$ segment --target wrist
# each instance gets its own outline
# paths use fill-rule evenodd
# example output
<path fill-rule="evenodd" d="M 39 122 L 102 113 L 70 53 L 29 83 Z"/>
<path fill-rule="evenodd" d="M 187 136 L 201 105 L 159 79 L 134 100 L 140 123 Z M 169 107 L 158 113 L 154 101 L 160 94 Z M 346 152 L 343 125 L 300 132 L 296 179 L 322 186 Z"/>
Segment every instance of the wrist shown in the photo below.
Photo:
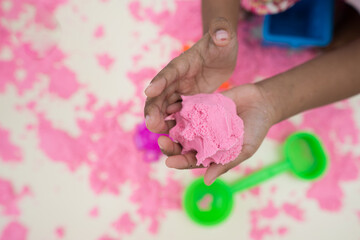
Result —
<path fill-rule="evenodd" d="M 270 82 L 268 80 L 264 80 L 254 84 L 258 89 L 263 99 L 264 104 L 266 109 L 270 124 L 273 125 L 283 120 L 283 113 L 281 105 L 282 105 L 277 96 L 272 89 L 271 86 Z"/>

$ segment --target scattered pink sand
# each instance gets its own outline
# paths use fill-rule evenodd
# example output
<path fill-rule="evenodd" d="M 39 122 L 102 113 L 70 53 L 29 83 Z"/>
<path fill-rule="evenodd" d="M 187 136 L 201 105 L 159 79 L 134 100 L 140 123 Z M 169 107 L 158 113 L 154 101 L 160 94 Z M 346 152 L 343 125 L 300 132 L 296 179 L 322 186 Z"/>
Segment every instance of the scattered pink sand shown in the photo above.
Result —
<path fill-rule="evenodd" d="M 142 218 L 151 220 L 149 230 L 155 234 L 158 229 L 159 223 L 168 209 L 179 209 L 182 187 L 178 182 L 172 179 L 163 186 L 156 180 L 150 178 L 151 167 L 144 166 L 141 162 L 142 156 L 132 144 L 123 140 L 132 138 L 132 132 L 124 134 L 115 119 L 127 110 L 116 111 L 124 105 L 102 107 L 98 110 L 93 109 L 96 98 L 89 102 L 89 111 L 93 112 L 94 120 L 79 120 L 80 136 L 73 136 L 62 130 L 54 128 L 53 124 L 43 116 L 39 115 L 38 134 L 41 148 L 52 160 L 65 163 L 73 172 L 85 163 L 91 170 L 90 182 L 94 191 L 98 193 L 109 192 L 118 194 L 123 183 L 128 181 L 137 189 L 130 198 L 138 205 L 138 213 Z M 329 152 L 331 163 L 328 173 L 322 180 L 311 185 L 307 194 L 309 200 L 315 200 L 323 210 L 337 211 L 341 209 L 344 194 L 339 183 L 358 179 L 358 158 L 351 153 L 340 153 L 336 146 L 348 140 L 355 146 L 358 142 L 358 130 L 353 119 L 351 108 L 345 105 L 343 109 L 331 106 L 305 113 L 302 123 L 296 126 L 289 121 L 285 121 L 273 127 L 268 136 L 274 140 L 281 141 L 294 130 L 307 129 L 314 131 L 320 136 Z M 38 79 L 39 75 L 43 74 L 49 77 L 48 91 L 62 98 L 70 98 L 79 88 L 75 73 L 64 65 L 65 54 L 55 46 L 45 54 L 44 58 L 40 59 L 39 54 L 32 49 L 31 44 L 21 42 L 21 35 L 16 35 L 21 43 L 15 46 L 10 40 L 15 35 L 0 23 L 0 48 L 9 47 L 14 57 L 10 60 L 0 60 L 0 93 L 4 92 L 7 85 L 14 85 L 20 95 L 31 89 Z M 251 36 L 262 18 L 254 18 L 255 20 L 242 24 L 239 28 L 238 68 L 232 77 L 231 85 L 253 81 L 257 76 L 268 77 L 292 67 L 313 57 L 315 53 L 309 51 L 291 52 L 285 49 L 273 47 L 262 48 L 259 39 Z M 201 37 L 200 1 L 184 1 L 176 0 L 176 11 L 155 12 L 150 8 L 143 8 L 138 1 L 131 2 L 129 7 L 134 17 L 140 21 L 150 21 L 159 26 L 160 35 L 169 35 L 184 44 L 195 41 Z M 0 19 L 16 20 L 28 4 L 35 6 L 36 12 L 35 22 L 51 29 L 57 28 L 53 14 L 66 0 L 47 1 L 41 0 L 21 0 L 12 2 L 13 7 L 7 12 L 0 8 Z M 281 235 L 288 231 L 285 226 L 277 229 L 259 223 L 266 220 L 270 225 L 272 217 L 277 217 L 276 210 L 283 213 L 284 209 L 269 205 L 262 209 L 253 211 L 251 217 L 252 228 L 251 235 L 252 239 L 260 239 L 275 232 Z M 17 214 L 16 202 L 22 195 L 15 193 L 9 181 L 0 179 L 0 204 L 4 214 Z M 13 221 L 5 227 L 0 240 L 26 240 L 26 228 Z M 150 70 L 148 75 L 145 70 L 139 70 L 145 72 L 146 77 L 141 76 L 129 77 L 137 86 L 137 96 L 143 96 L 142 91 L 146 82 L 156 74 L 156 70 Z M 62 145 L 60 157 L 56 154 L 55 147 L 44 143 L 47 140 Z M 15 79 L 15 72 L 21 69 L 26 73 L 22 80 Z M 122 150 L 130 161 L 125 163 L 118 156 Z M 97 157 L 93 162 L 88 155 L 93 153 Z M 116 240 L 105 235 L 101 240 Z M 287 217 L 300 216 L 287 209 L 291 214 Z M 189 21 L 193 24 L 191 29 L 186 27 Z M 141 56 L 134 57 L 135 64 Z M 111 137 L 103 137 L 106 132 Z M 121 169 L 125 166 L 129 173 Z M 143 50 L 149 49 L 147 44 Z M 121 150 L 116 150 L 119 145 Z M 72 147 L 73 142 L 76 147 Z"/>
<path fill-rule="evenodd" d="M 304 219 L 303 215 L 303 211 L 295 205 L 291 203 L 285 203 L 280 207 L 275 206 L 272 200 L 269 200 L 266 206 L 260 208 L 256 210 L 252 210 L 250 213 L 251 217 L 251 226 L 250 235 L 251 239 L 257 240 L 261 240 L 265 238 L 270 236 L 276 233 L 282 236 L 286 235 L 288 231 L 288 226 L 283 226 L 279 227 L 272 223 L 280 216 L 284 216 L 284 215 L 297 221 L 303 221 Z"/>
<path fill-rule="evenodd" d="M 267 235 L 271 235 L 273 234 L 271 229 L 269 225 L 262 225 L 262 227 L 259 226 L 259 212 L 254 210 L 253 210 L 250 212 L 251 216 L 251 228 L 250 235 L 251 239 L 256 240 L 261 240 Z"/>
<path fill-rule="evenodd" d="M 131 234 L 133 231 L 135 227 L 135 224 L 131 218 L 129 213 L 124 213 L 121 217 L 112 224 L 113 227 L 117 232 L 122 233 Z"/>
<path fill-rule="evenodd" d="M 248 190 L 248 192 L 252 195 L 256 197 L 260 195 L 261 191 L 261 185 L 257 186 L 256 186 Z M 260 168 L 261 170 L 261 167 L 251 168 L 249 167 L 245 167 L 244 171 L 244 175 L 246 175 L 246 176 L 254 172 L 259 170 Z M 238 165 L 239 167 L 242 165 Z"/>
<path fill-rule="evenodd" d="M 98 54 L 96 57 L 99 65 L 103 68 L 108 71 L 109 69 L 110 71 L 110 69 L 113 64 L 115 60 L 115 59 L 108 54 L 106 53 L 102 53 L 104 54 Z"/>
<path fill-rule="evenodd" d="M 118 238 L 113 238 L 107 235 L 105 235 L 97 239 L 100 240 L 122 240 Z"/>
<path fill-rule="evenodd" d="M 62 238 L 65 236 L 65 231 L 64 227 L 58 226 L 60 227 L 58 227 L 55 229 L 55 233 L 57 237 Z"/>
<path fill-rule="evenodd" d="M 134 131 L 124 131 L 118 121 L 119 117 L 123 114 L 129 112 L 132 106 L 131 102 L 125 104 L 120 102 L 117 106 L 106 105 L 92 111 L 93 117 L 89 120 L 79 119 L 77 120 L 80 131 L 80 136 L 71 136 L 65 131 L 54 128 L 52 124 L 40 114 L 38 115 L 39 123 L 38 130 L 39 142 L 39 146 L 47 155 L 52 160 L 65 163 L 73 172 L 81 165 L 86 164 L 90 169 L 90 174 L 89 179 L 91 188 L 98 194 L 108 192 L 115 194 L 119 194 L 121 185 L 126 182 L 130 182 L 135 187 L 130 199 L 138 206 L 138 213 L 142 219 L 151 219 L 149 230 L 154 234 L 157 230 L 159 219 L 163 218 L 166 211 L 172 209 L 177 209 L 181 208 L 181 196 L 182 188 L 181 184 L 170 177 L 164 186 L 158 181 L 150 178 L 151 165 L 144 163 L 142 154 L 129 139 L 133 139 Z M 87 99 L 94 105 L 96 101 L 95 97 L 91 97 Z"/>
<path fill-rule="evenodd" d="M 63 64 L 63 60 L 66 58 L 64 53 L 54 45 L 48 49 L 44 49 L 42 53 L 34 51 L 31 43 L 24 41 L 21 32 L 14 32 L 6 27 L 0 20 L 0 33 L 1 37 L 0 44 L 0 50 L 4 47 L 10 49 L 12 57 L 8 59 L 4 59 L 0 60 L 0 93 L 3 92 L 8 84 L 14 85 L 20 95 L 32 88 L 35 82 L 39 80 L 39 75 L 46 75 L 49 79 L 49 92 L 53 93 L 62 98 L 67 98 L 77 91 L 79 87 L 74 73 L 67 67 Z M 56 0 L 52 1 L 36 0 L 20 0 L 18 1 L 11 1 L 11 7 L 8 11 L 0 7 L 0 19 L 9 22 L 16 21 L 21 14 L 25 11 L 28 5 L 35 6 L 35 17 L 28 22 L 28 25 L 34 24 L 38 24 L 42 25 L 49 30 L 53 30 L 57 25 L 53 15 L 57 8 L 68 0 Z M 14 43 L 13 38 L 15 38 L 20 42 Z M 22 72 L 21 77 L 15 77 L 19 75 L 19 71 Z"/>
<path fill-rule="evenodd" d="M 55 47 L 47 54 L 45 58 L 34 61 L 34 57 L 36 58 L 37 54 L 28 43 L 20 46 L 12 48 L 14 59 L 8 61 L 0 60 L 0 74 L 2 77 L 0 81 L 0 92 L 4 92 L 6 84 L 11 84 L 15 85 L 20 95 L 21 95 L 26 91 L 31 89 L 36 81 L 38 81 L 41 74 L 48 76 L 49 80 L 49 84 L 48 88 L 49 92 L 57 95 L 62 98 L 68 98 L 74 94 L 78 90 L 80 86 L 77 81 L 75 73 L 62 64 L 65 57 L 64 53 L 59 49 Z M 17 80 L 14 73 L 20 69 L 25 70 L 25 75 L 21 81 Z M 20 59 L 17 61 L 13 60 L 15 59 Z"/>
<path fill-rule="evenodd" d="M 13 221 L 6 225 L 2 232 L 0 236 L 0 240 L 26 240 L 28 231 L 27 228 L 20 223 L 15 221 Z"/>
<path fill-rule="evenodd" d="M 268 78 L 309 60 L 315 56 L 315 53 L 309 50 L 297 51 L 292 52 L 285 48 L 282 48 L 271 46 L 266 47 L 262 46 L 261 41 L 257 36 L 253 36 L 252 31 L 257 28 L 260 28 L 260 24 L 262 23 L 262 17 L 257 17 L 249 21 L 243 22 L 239 24 L 238 33 L 238 40 L 239 44 L 238 51 L 238 61 L 234 72 L 230 79 L 232 84 L 236 86 L 242 84 L 252 82 L 257 78 Z"/>
<path fill-rule="evenodd" d="M 95 218 L 99 216 L 99 211 L 98 207 L 93 207 L 89 212 L 90 217 L 91 217 Z"/>
<path fill-rule="evenodd" d="M 284 203 L 283 205 L 283 209 L 286 214 L 291 217 L 295 219 L 295 220 L 302 221 L 304 220 L 303 213 L 304 213 L 303 210 L 302 210 L 295 205 L 293 204 L 288 203 Z"/>
<path fill-rule="evenodd" d="M 55 129 L 52 125 L 50 121 L 46 120 L 42 115 L 39 115 L 38 136 L 39 134 L 39 146 L 50 159 L 61 162 L 65 162 L 71 170 L 75 169 L 85 161 L 87 157 L 86 146 L 81 141 L 81 139 L 73 138 L 66 132 L 59 130 Z"/>
<path fill-rule="evenodd" d="M 133 62 L 135 66 L 139 64 L 137 63 L 142 59 L 142 55 L 138 54 L 136 56 L 135 54 L 132 58 Z"/>
<path fill-rule="evenodd" d="M 268 137 L 283 142 L 287 136 L 291 134 L 293 131 L 306 129 L 314 132 L 319 136 L 327 150 L 330 162 L 330 165 L 326 175 L 320 180 L 312 184 L 307 193 L 308 198 L 316 200 L 321 208 L 325 210 L 334 211 L 340 210 L 342 206 L 343 192 L 340 186 L 340 182 L 347 181 L 356 180 L 358 177 L 359 168 L 357 167 L 358 157 L 354 156 L 351 152 L 346 153 L 342 153 L 337 149 L 337 145 L 349 140 L 355 146 L 359 143 L 358 131 L 353 117 L 353 113 L 346 101 L 342 103 L 342 108 L 336 107 L 332 105 L 308 111 L 303 114 L 303 122 L 297 127 L 289 121 L 282 122 L 274 126 L 269 132 Z"/>
<path fill-rule="evenodd" d="M 249 190 L 249 194 L 250 193 L 254 196 L 259 196 L 260 194 L 261 189 L 260 186 L 256 186 L 258 187 L 254 187 Z"/>
<path fill-rule="evenodd" d="M 159 34 L 162 35 L 164 34 L 169 35 L 185 44 L 190 40 L 197 40 L 202 36 L 201 11 L 200 1 L 185 1 L 175 0 L 176 8 L 175 12 L 171 12 L 167 10 L 160 12 L 155 12 L 150 8 L 146 8 L 142 7 L 139 1 L 134 1 L 129 4 L 129 8 L 134 18 L 140 21 L 148 20 L 159 26 L 160 30 Z M 191 28 L 187 27 L 189 22 L 191 22 Z"/>
<path fill-rule="evenodd" d="M 263 209 L 261 209 L 260 213 L 263 217 L 268 218 L 272 218 L 276 217 L 279 211 L 279 210 L 275 208 L 273 202 L 271 201 L 270 200 L 268 206 Z"/>
<path fill-rule="evenodd" d="M 20 213 L 18 208 L 17 205 L 18 200 L 24 195 L 28 193 L 28 188 L 24 188 L 23 192 L 19 194 L 15 192 L 14 188 L 11 182 L 5 179 L 1 178 L 0 179 L 0 206 L 3 208 L 0 208 L 1 212 L 0 213 L 2 215 L 19 215 Z"/>
<path fill-rule="evenodd" d="M 10 132 L 0 127 L 0 160 L 7 162 L 20 162 L 22 159 L 22 153 L 20 148 L 13 144 L 10 140 Z"/>
<path fill-rule="evenodd" d="M 147 68 L 143 68 L 138 71 L 131 71 L 127 73 L 127 76 L 132 82 L 135 85 L 136 89 L 135 94 L 141 101 L 143 105 L 145 102 L 145 94 L 143 93 L 145 89 L 145 88 L 150 81 L 150 80 L 156 76 L 157 72 L 154 68 L 149 68 L 145 67 Z M 141 106 L 144 107 L 144 106 L 145 105 Z"/>
<path fill-rule="evenodd" d="M 53 71 L 51 77 L 50 75 L 49 92 L 53 93 L 64 99 L 70 98 L 79 88 L 80 86 L 76 79 L 76 76 L 74 72 L 63 66 L 62 66 Z"/>
<path fill-rule="evenodd" d="M 145 182 L 137 190 L 136 189 L 131 197 L 132 201 L 140 203 L 140 207 L 138 210 L 139 215 L 144 219 L 150 217 L 152 220 L 149 230 L 153 234 L 157 233 L 158 229 L 159 222 L 156 216 L 163 216 L 164 212 L 163 209 L 181 209 L 181 200 L 179 195 L 182 193 L 183 189 L 182 185 L 178 182 L 172 179 L 173 178 L 168 178 L 166 185 L 162 186 L 158 181 L 151 179 Z M 147 194 L 143 192 L 142 188 L 149 189 Z"/>
<path fill-rule="evenodd" d="M 99 38 L 98 39 L 103 37 L 105 33 L 104 31 L 104 27 L 105 26 L 101 25 L 99 26 L 94 30 L 94 34 L 93 34 L 95 38 Z"/>
<path fill-rule="evenodd" d="M 0 8 L 0 16 L 9 20 L 16 20 L 25 9 L 27 5 L 32 5 L 35 9 L 35 13 L 34 22 L 42 25 L 50 29 L 56 28 L 56 21 L 53 16 L 54 13 L 58 7 L 67 2 L 67 0 L 55 0 L 51 1 L 37 0 L 18 0 L 16 1 L 11 1 L 11 7 L 9 11 L 5 11 L 3 8 Z"/>
<path fill-rule="evenodd" d="M 289 230 L 285 227 L 279 227 L 278 229 L 278 233 L 280 236 L 284 236 L 288 231 Z"/>
<path fill-rule="evenodd" d="M 213 196 L 214 195 L 208 194 L 206 195 L 199 201 L 197 205 L 199 206 L 197 207 L 203 211 L 207 211 L 211 209 L 210 208 L 212 205 L 213 200 Z"/>

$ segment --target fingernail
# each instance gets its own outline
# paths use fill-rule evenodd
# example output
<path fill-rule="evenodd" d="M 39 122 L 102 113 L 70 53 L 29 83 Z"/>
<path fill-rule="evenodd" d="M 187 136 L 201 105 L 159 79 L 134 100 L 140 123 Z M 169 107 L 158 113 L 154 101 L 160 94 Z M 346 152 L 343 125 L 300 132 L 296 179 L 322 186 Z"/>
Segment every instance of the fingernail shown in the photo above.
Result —
<path fill-rule="evenodd" d="M 217 32 L 216 30 L 215 36 L 216 34 L 216 39 L 219 41 L 223 41 L 228 39 L 228 35 L 227 31 L 223 30 L 218 30 Z"/>
<path fill-rule="evenodd" d="M 150 116 L 148 115 L 146 115 L 145 120 L 145 121 L 147 127 L 150 119 Z"/>
<path fill-rule="evenodd" d="M 163 145 L 158 141 L 159 148 L 162 150 L 163 150 Z"/>
<path fill-rule="evenodd" d="M 214 179 L 210 181 L 210 185 L 212 185 L 216 179 L 217 178 Z"/>
<path fill-rule="evenodd" d="M 151 82 L 146 89 L 144 91 L 145 95 L 147 91 L 151 88 L 152 84 Z"/>

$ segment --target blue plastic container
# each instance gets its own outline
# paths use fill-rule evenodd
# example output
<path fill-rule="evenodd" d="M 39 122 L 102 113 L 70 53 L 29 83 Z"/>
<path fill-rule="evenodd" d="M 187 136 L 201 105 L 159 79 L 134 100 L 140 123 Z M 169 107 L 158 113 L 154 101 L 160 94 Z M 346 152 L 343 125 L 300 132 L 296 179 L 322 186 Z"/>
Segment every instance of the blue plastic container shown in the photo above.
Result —
<path fill-rule="evenodd" d="M 334 0 L 301 0 L 287 10 L 281 13 L 273 15 L 266 15 L 264 21 L 263 32 L 264 44 L 274 44 L 296 48 L 302 47 L 325 46 L 331 42 L 333 30 Z"/>

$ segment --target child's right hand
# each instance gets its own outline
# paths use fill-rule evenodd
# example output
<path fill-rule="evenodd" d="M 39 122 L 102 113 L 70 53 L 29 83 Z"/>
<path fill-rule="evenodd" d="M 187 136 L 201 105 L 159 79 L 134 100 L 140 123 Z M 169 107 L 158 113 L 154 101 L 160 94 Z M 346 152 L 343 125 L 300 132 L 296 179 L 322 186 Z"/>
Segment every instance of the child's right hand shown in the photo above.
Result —
<path fill-rule="evenodd" d="M 178 102 L 180 99 L 180 95 L 189 95 L 199 93 L 210 93 L 217 89 L 221 84 L 229 78 L 232 74 L 236 64 L 237 52 L 238 44 L 235 32 L 226 19 L 218 18 L 210 23 L 209 31 L 193 46 L 188 50 L 173 60 L 155 76 L 145 91 L 147 98 L 145 107 L 146 125 L 150 131 L 158 133 L 167 133 L 171 126 L 169 121 L 165 122 L 164 120 L 167 115 L 180 110 L 181 106 Z"/>
<path fill-rule="evenodd" d="M 226 91 L 222 92 L 222 94 L 232 99 L 236 105 L 238 114 L 244 122 L 244 136 L 242 149 L 240 155 L 232 161 L 224 165 L 218 164 L 211 164 L 207 169 L 204 175 L 204 181 L 206 185 L 212 184 L 215 179 L 226 172 L 252 156 L 259 147 L 266 135 L 269 129 L 276 121 L 277 117 L 271 101 L 267 98 L 265 96 L 261 87 L 256 84 L 246 84 L 238 86 Z M 171 168 L 180 169 L 189 169 L 198 168 L 197 164 L 196 153 L 194 152 L 190 152 L 183 154 L 181 145 L 172 141 L 168 136 L 160 136 L 158 140 L 159 145 L 165 155 L 167 155 L 166 165 Z"/>

